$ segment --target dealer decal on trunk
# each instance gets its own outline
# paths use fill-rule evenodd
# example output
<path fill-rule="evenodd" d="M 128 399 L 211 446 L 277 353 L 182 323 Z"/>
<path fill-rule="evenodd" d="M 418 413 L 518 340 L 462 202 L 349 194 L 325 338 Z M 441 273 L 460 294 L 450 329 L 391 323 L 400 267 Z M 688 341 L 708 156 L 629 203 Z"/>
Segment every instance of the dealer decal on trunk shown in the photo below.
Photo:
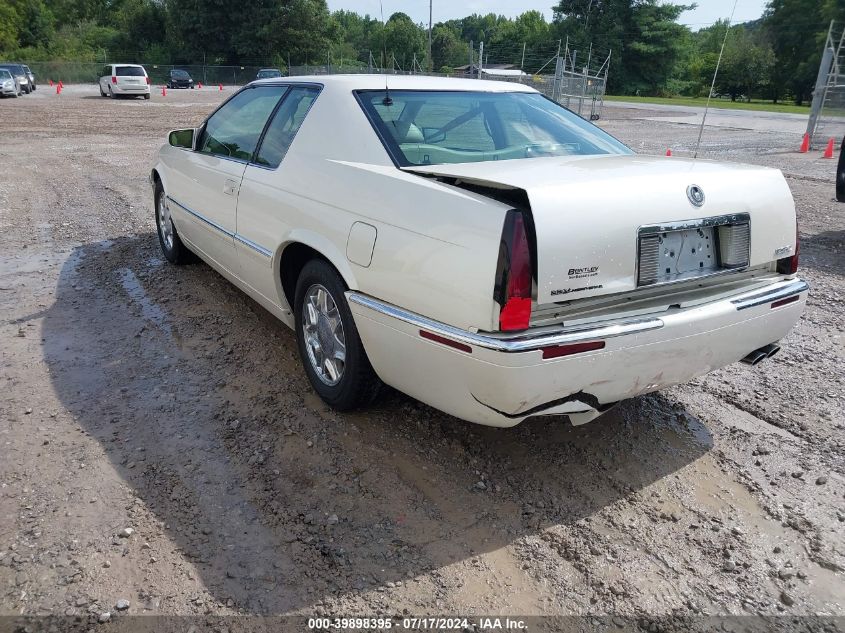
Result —
<path fill-rule="evenodd" d="M 599 270 L 599 266 L 591 266 L 593 267 L 577 268 L 569 268 L 568 275 L 570 280 L 574 279 L 578 279 L 592 277 L 597 276 Z"/>

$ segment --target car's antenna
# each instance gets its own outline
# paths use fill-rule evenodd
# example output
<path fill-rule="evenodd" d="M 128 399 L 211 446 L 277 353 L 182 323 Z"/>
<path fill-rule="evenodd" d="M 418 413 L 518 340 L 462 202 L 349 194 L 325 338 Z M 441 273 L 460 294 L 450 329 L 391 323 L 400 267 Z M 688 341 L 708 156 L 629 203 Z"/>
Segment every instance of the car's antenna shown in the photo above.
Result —
<path fill-rule="evenodd" d="M 730 29 L 733 19 L 738 0 L 735 0 L 731 14 L 726 25 L 726 29 L 725 36 L 722 43 L 719 56 L 717 62 L 712 81 L 701 123 L 696 147 L 693 158 L 697 159 L 704 127 L 709 107 L 723 54 Z"/>
<path fill-rule="evenodd" d="M 382 0 L 380 0 L 380 7 L 382 26 L 383 53 L 382 62 L 386 61 L 386 27 L 384 17 L 383 4 Z M 388 85 L 388 76 L 385 71 L 385 96 L 381 103 L 385 106 L 391 106 L 393 103 L 392 98 L 390 97 Z"/>

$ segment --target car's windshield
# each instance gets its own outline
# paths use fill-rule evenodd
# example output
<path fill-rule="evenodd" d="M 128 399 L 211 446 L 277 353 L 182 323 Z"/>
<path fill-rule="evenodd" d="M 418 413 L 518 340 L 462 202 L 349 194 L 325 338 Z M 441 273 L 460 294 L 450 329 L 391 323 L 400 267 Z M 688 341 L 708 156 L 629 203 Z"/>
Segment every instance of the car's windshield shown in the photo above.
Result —
<path fill-rule="evenodd" d="M 23 70 L 19 65 L 8 64 L 0 67 L 8 71 L 12 74 L 21 76 L 25 74 Z"/>
<path fill-rule="evenodd" d="M 418 91 L 391 90 L 389 106 L 383 90 L 358 92 L 360 100 L 394 159 L 402 166 L 472 162 L 568 155 L 628 154 L 632 151 L 605 132 L 565 108 L 537 93 L 516 92 Z"/>
<path fill-rule="evenodd" d="M 170 74 L 173 77 L 184 79 L 189 78 L 189 74 L 186 71 L 182 70 L 171 70 Z"/>
<path fill-rule="evenodd" d="M 138 66 L 118 66 L 115 71 L 116 76 L 141 77 L 145 76 L 145 72 L 143 68 Z"/>
<path fill-rule="evenodd" d="M 8 80 L 12 79 L 12 75 L 11 74 L 7 69 L 1 68 L 0 69 L 0 80 Z"/>
<path fill-rule="evenodd" d="M 262 70 L 258 72 L 258 78 L 260 79 L 275 78 L 282 77 L 282 73 L 277 70 Z"/>

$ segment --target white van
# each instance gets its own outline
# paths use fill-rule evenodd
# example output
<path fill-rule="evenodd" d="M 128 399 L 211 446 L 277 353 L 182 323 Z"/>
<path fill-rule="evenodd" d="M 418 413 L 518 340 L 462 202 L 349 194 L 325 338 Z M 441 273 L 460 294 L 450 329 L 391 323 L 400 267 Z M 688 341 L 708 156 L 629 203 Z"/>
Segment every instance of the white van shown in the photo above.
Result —
<path fill-rule="evenodd" d="M 125 95 L 130 96 L 142 96 L 146 99 L 150 99 L 151 87 L 150 79 L 143 66 L 134 64 L 112 64 L 104 66 L 99 79 L 99 87 L 101 96 L 114 98 Z"/>

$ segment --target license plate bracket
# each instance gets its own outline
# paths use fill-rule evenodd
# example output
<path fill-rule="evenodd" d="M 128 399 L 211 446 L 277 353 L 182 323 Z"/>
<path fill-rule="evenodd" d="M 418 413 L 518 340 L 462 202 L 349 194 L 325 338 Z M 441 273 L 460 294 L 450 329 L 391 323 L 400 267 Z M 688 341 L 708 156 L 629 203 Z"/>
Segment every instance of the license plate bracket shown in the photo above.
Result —
<path fill-rule="evenodd" d="M 638 285 L 643 286 L 678 282 L 747 268 L 750 242 L 750 223 L 748 213 L 669 224 L 640 227 L 638 247 Z"/>

